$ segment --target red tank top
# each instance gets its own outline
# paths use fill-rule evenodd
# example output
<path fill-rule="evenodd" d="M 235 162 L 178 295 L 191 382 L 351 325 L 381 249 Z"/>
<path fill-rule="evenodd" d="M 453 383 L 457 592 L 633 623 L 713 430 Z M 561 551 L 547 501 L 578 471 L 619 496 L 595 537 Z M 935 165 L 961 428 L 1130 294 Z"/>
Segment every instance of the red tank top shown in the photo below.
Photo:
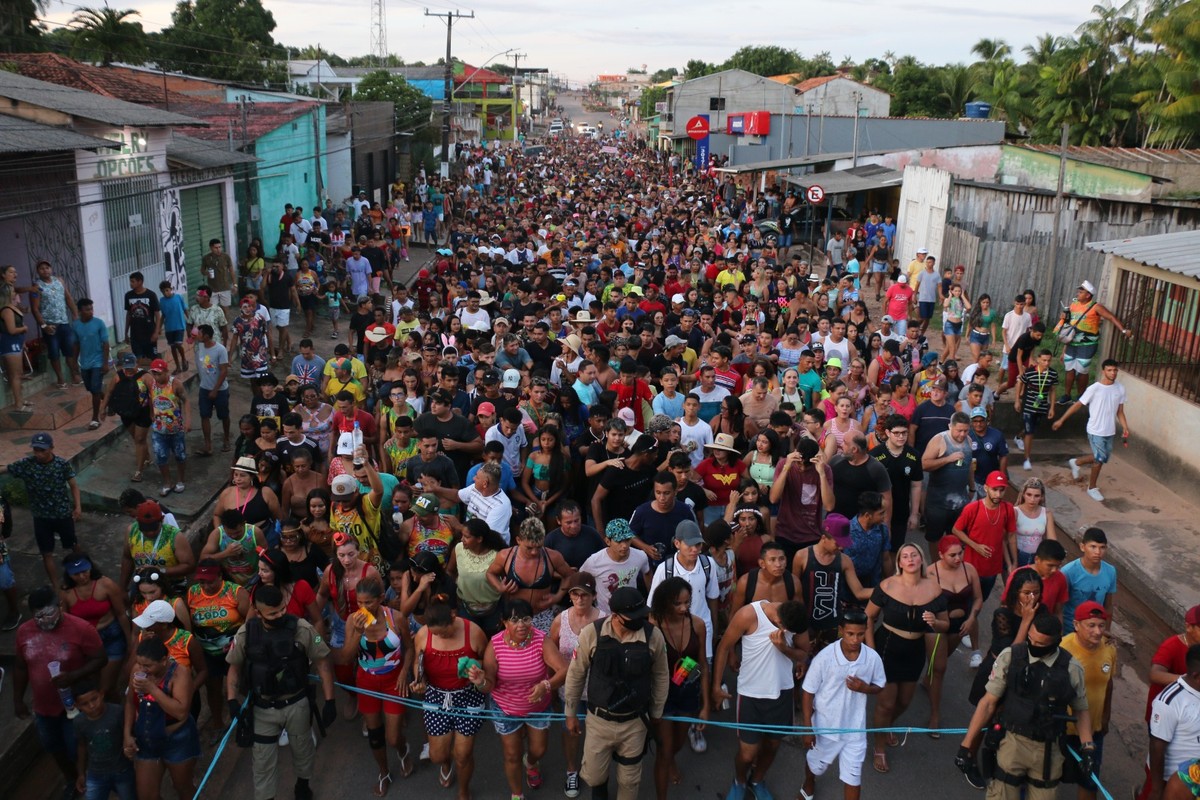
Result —
<path fill-rule="evenodd" d="M 332 566 L 326 567 L 326 579 L 328 583 L 330 595 L 330 599 L 335 610 L 340 615 L 338 608 L 337 595 L 339 582 L 335 577 L 332 570 Z M 347 609 L 347 614 L 343 619 L 348 618 L 349 614 L 356 612 L 359 608 L 357 597 L 356 589 L 348 589 L 346 593 Z M 360 581 L 365 576 L 369 565 L 365 562 L 361 562 L 361 571 L 359 577 Z"/>
<path fill-rule="evenodd" d="M 459 677 L 458 670 L 459 659 L 464 656 L 476 659 L 482 658 L 471 646 L 471 629 L 474 623 L 463 618 L 464 645 L 452 650 L 440 650 L 434 647 L 431 634 L 426 643 L 423 655 L 424 672 L 427 684 L 442 691 L 454 691 L 466 688 L 471 684 L 467 679 Z"/>

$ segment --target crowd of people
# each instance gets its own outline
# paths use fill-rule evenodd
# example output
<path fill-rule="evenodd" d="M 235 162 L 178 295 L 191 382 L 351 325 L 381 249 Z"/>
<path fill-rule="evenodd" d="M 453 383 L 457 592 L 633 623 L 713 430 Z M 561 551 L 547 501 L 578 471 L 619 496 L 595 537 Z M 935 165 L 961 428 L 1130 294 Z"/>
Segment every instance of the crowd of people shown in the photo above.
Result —
<path fill-rule="evenodd" d="M 677 161 L 634 144 L 553 138 L 536 155 L 509 148 L 464 151 L 452 178 L 393 185 L 388 207 L 362 199 L 312 214 L 288 207 L 270 249 L 257 241 L 238 264 L 213 240 L 190 308 L 131 280 L 128 342 L 96 411 L 120 416 L 136 449 L 135 483 L 152 461 L 161 472 L 160 500 L 129 488 L 120 501 L 131 521 L 117 580 L 102 574 L 74 535 L 81 506 L 73 472 L 44 433 L 7 473 L 29 486 L 35 533 L 52 584 L 28 594 L 33 619 L 19 626 L 15 711 L 25 717 L 28 687 L 40 738 L 69 781 L 66 796 L 155 800 L 166 772 L 180 797 L 191 798 L 197 758 L 234 722 L 238 744 L 253 748 L 255 800 L 278 797 L 277 752 L 289 743 L 299 800 L 312 797 L 314 729 L 357 718 L 373 762 L 366 784 L 379 797 L 428 759 L 442 787 L 471 796 L 476 735 L 489 722 L 502 742 L 504 780 L 513 799 L 543 784 L 542 756 L 562 747 L 565 796 L 607 796 L 610 770 L 622 800 L 636 798 L 651 740 L 655 796 L 665 799 L 681 778 L 680 752 L 707 752 L 706 723 L 721 715 L 738 729 L 728 800 L 773 798 L 767 776 L 785 734 L 802 725 L 806 774 L 773 778 L 807 800 L 835 760 L 847 799 L 858 798 L 864 764 L 888 773 L 901 721 L 921 682 L 929 689 L 930 717 L 903 722 L 940 738 L 942 693 L 948 668 L 976 669 L 970 697 L 977 709 L 955 760 L 971 784 L 995 797 L 1051 797 L 1065 770 L 1094 799 L 1117 661 L 1108 635 L 1118 586 L 1102 529 L 1084 533 L 1081 557 L 1068 563 L 1030 459 L 1038 426 L 1087 409 L 1091 454 L 1071 461 L 1073 472 L 1091 463 L 1091 490 L 1125 416 L 1116 362 L 1104 361 L 1099 382 L 1087 385 L 1102 320 L 1121 326 L 1085 281 L 1069 314 L 1056 325 L 1023 293 L 1003 315 L 987 295 L 968 298 L 961 266 L 941 272 L 924 248 L 902 266 L 890 217 L 870 213 L 816 251 L 793 244 L 790 224 L 802 199 L 774 188 L 750 194 L 717 172 L 679 172 Z M 1156 655 L 1146 800 L 1194 787 L 1200 684 L 1200 609 L 1191 610 L 1187 631 Z M 165 502 L 185 489 L 186 439 L 197 411 L 203 428 L 198 456 L 230 460 L 206 534 L 189 542 Z M 996 399 L 1016 387 L 1020 433 L 993 428 Z M 249 384 L 253 399 L 232 428 L 229 383 Z M 1062 390 L 1045 335 L 1067 343 Z M 19 621 L 9 563 L 0 564 L 13 628 Z M 194 365 L 200 376 L 195 413 L 181 377 Z M 392 278 L 412 255 L 423 264 L 409 282 Z M 1008 441 L 1025 454 L 1022 473 L 1008 468 Z M 990 595 L 1000 595 L 990 627 L 978 619 Z M 317 318 L 330 321 L 332 343 L 315 338 Z M 291 313 L 299 311 L 306 327 L 293 346 Z M 926 336 L 935 319 L 942 325 L 941 349 Z M 165 333 L 175 368 L 155 351 Z M 964 331 L 971 363 L 958 363 Z M 1081 758 L 1064 758 L 1060 738 Z"/>

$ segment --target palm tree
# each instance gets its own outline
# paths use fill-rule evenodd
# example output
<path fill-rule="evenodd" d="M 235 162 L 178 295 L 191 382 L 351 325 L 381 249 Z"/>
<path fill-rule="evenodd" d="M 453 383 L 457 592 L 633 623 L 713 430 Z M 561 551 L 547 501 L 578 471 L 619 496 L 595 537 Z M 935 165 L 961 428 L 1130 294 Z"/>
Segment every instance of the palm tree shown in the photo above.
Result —
<path fill-rule="evenodd" d="M 131 9 L 119 11 L 106 6 L 100 9 L 78 8 L 70 23 L 75 32 L 72 53 L 76 57 L 97 61 L 106 67 L 115 61 L 124 61 L 132 63 L 141 63 L 147 53 L 147 38 L 140 22 L 128 21 L 132 17 L 140 15 L 138 11 Z"/>
<path fill-rule="evenodd" d="M 1025 45 L 1022 49 L 1031 64 L 1040 67 L 1049 64 L 1054 54 L 1062 45 L 1062 39 L 1047 33 L 1037 37 L 1034 45 Z"/>
<path fill-rule="evenodd" d="M 948 116 L 955 117 L 960 116 L 964 113 L 965 105 L 972 97 L 972 83 L 970 69 L 962 64 L 952 64 L 939 69 L 938 84 L 941 90 L 936 97 L 944 103 L 944 109 Z"/>
<path fill-rule="evenodd" d="M 1153 59 L 1152 66 L 1160 75 L 1161 87 L 1158 91 L 1147 91 L 1133 97 L 1150 124 L 1146 139 L 1148 144 L 1182 147 L 1190 144 L 1200 126 L 1200 39 L 1195 35 L 1200 26 L 1200 4 L 1184 3 L 1174 8 L 1152 26 L 1153 40 L 1162 47 L 1164 58 Z"/>
<path fill-rule="evenodd" d="M 1000 60 L 1010 55 L 1012 51 L 1010 46 L 1004 40 L 983 38 L 979 40 L 972 48 L 971 52 L 979 56 L 982 60 L 990 62 Z"/>

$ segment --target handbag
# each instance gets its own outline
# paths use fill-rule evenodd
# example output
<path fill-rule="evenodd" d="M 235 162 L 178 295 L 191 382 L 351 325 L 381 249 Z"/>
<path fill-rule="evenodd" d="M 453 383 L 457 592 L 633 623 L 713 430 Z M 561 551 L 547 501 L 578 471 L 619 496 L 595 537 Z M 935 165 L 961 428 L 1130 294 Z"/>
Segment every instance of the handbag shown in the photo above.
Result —
<path fill-rule="evenodd" d="M 1060 343 L 1069 344 L 1075 340 L 1080 334 L 1078 326 L 1081 321 L 1085 318 L 1090 310 L 1096 305 L 1096 301 L 1092 301 L 1077 318 L 1073 318 L 1068 314 L 1059 327 L 1056 333 L 1057 338 Z"/>

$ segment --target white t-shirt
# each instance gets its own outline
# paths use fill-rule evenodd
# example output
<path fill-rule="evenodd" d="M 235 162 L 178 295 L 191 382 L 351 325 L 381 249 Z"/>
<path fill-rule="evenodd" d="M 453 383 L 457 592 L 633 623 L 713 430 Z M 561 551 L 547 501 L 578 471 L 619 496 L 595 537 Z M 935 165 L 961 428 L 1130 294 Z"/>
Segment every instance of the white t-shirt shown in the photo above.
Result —
<path fill-rule="evenodd" d="M 684 578 L 692 587 L 690 612 L 704 621 L 706 628 L 706 657 L 712 659 L 713 623 L 708 600 L 717 600 L 720 595 L 717 564 L 708 555 L 700 554 L 693 569 L 688 571 L 680 564 L 677 556 L 672 556 L 674 564 L 672 577 Z M 657 588 L 666 578 L 666 562 L 662 562 L 656 569 L 651 583 L 649 598 L 651 602 Z M 706 558 L 709 563 L 707 581 L 703 563 Z"/>
<path fill-rule="evenodd" d="M 637 575 L 646 575 L 649 571 L 649 560 L 645 552 L 631 547 L 629 555 L 623 563 L 613 560 L 606 549 L 598 551 L 587 558 L 581 567 L 581 571 L 591 574 L 595 577 L 597 592 L 597 605 L 605 615 L 610 613 L 609 600 L 613 592 L 618 588 L 629 586 L 637 588 Z"/>
<path fill-rule="evenodd" d="M 1168 743 L 1164 763 L 1164 779 L 1168 780 L 1181 763 L 1200 757 L 1200 693 L 1188 686 L 1183 678 L 1179 678 L 1160 693 L 1153 702 L 1150 721 L 1150 735 Z"/>
<path fill-rule="evenodd" d="M 512 437 L 507 437 L 502 433 L 499 421 L 485 432 L 484 442 L 499 441 L 504 447 L 503 459 L 513 471 L 514 476 L 520 475 L 523 468 L 521 453 L 522 449 L 529 446 L 523 427 L 518 425 Z"/>
<path fill-rule="evenodd" d="M 457 311 L 457 313 L 461 321 L 463 328 L 470 330 L 475 330 L 478 323 L 485 325 L 484 330 L 491 330 L 491 321 L 489 313 L 481 308 L 477 312 L 472 312 L 464 306 Z"/>
<path fill-rule="evenodd" d="M 693 470 L 705 457 L 705 446 L 714 442 L 711 425 L 699 419 L 695 425 L 690 425 L 682 417 L 678 423 L 681 428 L 680 442 L 682 446 L 690 442 L 695 442 L 695 449 L 689 454 Z M 722 389 L 727 396 L 727 390 Z"/>
<path fill-rule="evenodd" d="M 1010 311 L 1005 314 L 1002 324 L 1003 338 L 1003 349 L 1006 353 L 1015 345 L 1017 340 L 1032 327 L 1032 320 L 1030 314 L 1023 312 L 1019 315 L 1014 311 Z"/>
<path fill-rule="evenodd" d="M 1106 437 L 1115 435 L 1118 409 L 1126 402 L 1126 391 L 1123 385 L 1115 382 L 1110 385 L 1095 382 L 1090 384 L 1080 397 L 1078 401 L 1089 408 L 1089 414 L 1086 430 L 1089 435 Z"/>
<path fill-rule="evenodd" d="M 886 681 L 881 658 L 875 650 L 863 644 L 856 660 L 850 662 L 843 653 L 840 641 L 836 641 L 820 651 L 812 660 L 803 681 L 803 691 L 814 695 L 814 707 L 813 726 L 820 728 L 862 729 L 866 727 L 867 694 L 851 691 L 846 685 L 846 679 L 852 675 L 871 685 L 884 686 Z M 839 738 L 866 737 L 865 733 L 828 734 Z"/>
<path fill-rule="evenodd" d="M 492 530 L 500 534 L 506 544 L 511 544 L 509 528 L 512 514 L 511 501 L 502 490 L 490 496 L 482 496 L 473 484 L 458 490 L 459 499 L 466 505 L 466 519 L 478 518 L 483 519 Z"/>

